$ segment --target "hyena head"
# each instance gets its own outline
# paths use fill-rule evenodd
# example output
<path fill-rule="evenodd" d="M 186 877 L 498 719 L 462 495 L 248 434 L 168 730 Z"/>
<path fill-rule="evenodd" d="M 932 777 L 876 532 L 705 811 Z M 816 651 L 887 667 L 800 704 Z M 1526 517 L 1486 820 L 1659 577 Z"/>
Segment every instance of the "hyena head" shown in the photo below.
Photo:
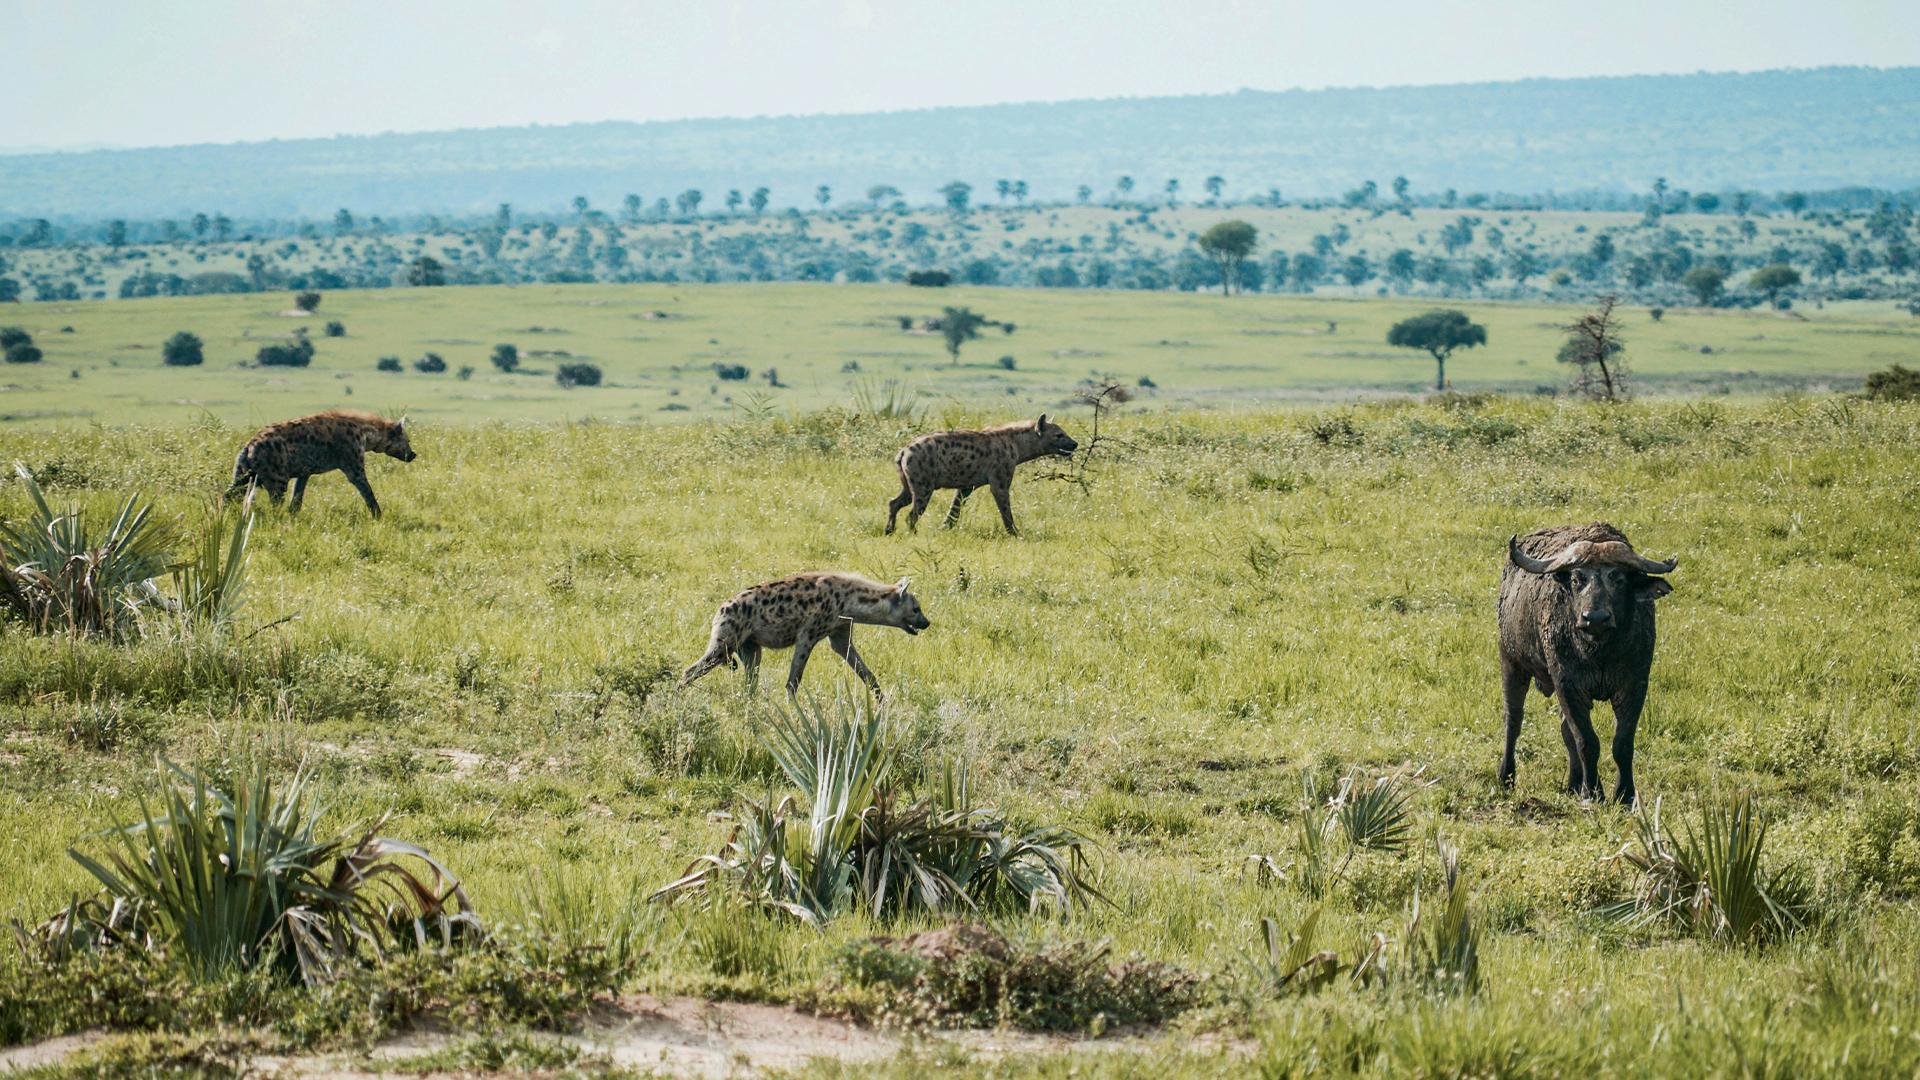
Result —
<path fill-rule="evenodd" d="M 1069 456 L 1077 449 L 1078 443 L 1067 434 L 1061 426 L 1050 421 L 1046 414 L 1042 414 L 1035 423 L 1033 429 L 1038 437 L 1043 455 Z"/>
<path fill-rule="evenodd" d="M 887 595 L 885 602 L 887 606 L 886 624 L 897 626 L 910 635 L 915 635 L 930 626 L 930 621 L 923 615 L 919 602 L 909 591 L 909 579 L 901 578 Z"/>
<path fill-rule="evenodd" d="M 386 454 L 405 462 L 412 462 L 417 456 L 411 448 L 406 427 L 406 421 L 404 417 L 398 421 L 371 429 L 363 436 L 365 449 Z"/>

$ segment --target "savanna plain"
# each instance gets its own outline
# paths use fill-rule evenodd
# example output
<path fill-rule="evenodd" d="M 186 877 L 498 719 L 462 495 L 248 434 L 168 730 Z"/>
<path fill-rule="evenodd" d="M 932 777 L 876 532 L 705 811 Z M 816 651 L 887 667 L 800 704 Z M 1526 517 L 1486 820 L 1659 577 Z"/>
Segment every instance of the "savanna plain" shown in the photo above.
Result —
<path fill-rule="evenodd" d="M 410 411 L 415 463 L 371 460 L 378 521 L 337 475 L 315 478 L 300 516 L 257 507 L 240 607 L 227 625 L 190 630 L 161 614 L 119 643 L 0 631 L 0 913 L 23 931 L 0 955 L 0 1046 L 90 1032 L 73 1054 L 28 1060 L 44 1075 L 319 1068 L 588 1073 L 693 1068 L 681 1059 L 623 1057 L 609 1031 L 667 1000 L 855 1022 L 894 1039 L 870 1054 L 708 1062 L 810 1075 L 1888 1076 L 1920 1073 L 1920 648 L 1919 407 L 1857 396 L 1863 374 L 1916 355 L 1916 334 L 1895 310 L 1627 313 L 1627 340 L 1649 396 L 1614 406 L 1542 396 L 1569 308 L 1461 304 L 1489 327 L 1489 345 L 1454 355 L 1454 393 L 1415 397 L 1433 363 L 1382 341 L 1414 303 L 797 286 L 401 290 L 326 295 L 348 338 L 320 339 L 312 367 L 282 372 L 232 365 L 290 322 L 255 296 L 22 307 L 48 359 L 9 378 L 0 447 L 35 477 L 50 505 L 106 521 L 133 492 L 185 530 L 202 521 L 255 426 L 325 405 Z M 458 878 L 486 933 L 434 935 L 309 983 L 285 963 L 199 965 L 178 942 L 83 948 L 34 930 L 101 884 L 68 850 L 102 861 L 120 842 L 98 831 L 166 811 L 162 758 L 226 791 L 303 774 L 324 835 L 378 830 L 421 846 Z M 1553 703 L 1531 696 L 1515 789 L 1496 783 L 1501 728 L 1493 600 L 1508 537 L 1551 523 L 1610 520 L 1653 558 L 1676 557 L 1638 750 L 1639 810 L 1569 797 Z M 786 834 L 797 851 L 837 826 L 786 767 L 795 735 L 830 730 L 877 747 L 901 806 L 988 806 L 1009 835 L 1042 836 L 1087 888 L 988 889 L 932 912 L 823 899 L 783 907 L 739 872 L 649 899 L 791 794 Z M 677 690 L 719 603 L 746 585 L 811 568 L 907 579 L 933 625 L 919 636 L 861 626 L 854 638 L 887 692 L 877 712 L 837 656 L 816 652 L 797 707 L 779 689 L 786 654 L 771 654 L 756 696 L 726 669 Z M 915 534 L 882 535 L 895 451 L 920 432 L 1028 419 L 1046 410 L 1083 444 L 1079 458 L 1023 465 L 1011 497 L 1022 535 L 1006 537 L 985 497 L 945 531 L 943 494 Z M 488 371 L 486 348 L 510 342 L 593 357 L 610 385 L 563 390 L 546 375 Z M 1017 326 L 965 344 L 959 365 L 894 319 L 961 302 Z M 374 358 L 438 347 L 473 376 L 377 373 Z M 157 346 L 177 329 L 207 340 L 207 365 L 164 369 Z M 941 961 L 973 978 L 945 981 L 902 942 L 952 923 Z M 1130 389 L 1099 425 L 1073 392 L 1089 377 Z M 716 382 L 718 361 L 776 368 L 785 386 Z M 0 519 L 32 518 L 26 483 L 0 484 Z"/>

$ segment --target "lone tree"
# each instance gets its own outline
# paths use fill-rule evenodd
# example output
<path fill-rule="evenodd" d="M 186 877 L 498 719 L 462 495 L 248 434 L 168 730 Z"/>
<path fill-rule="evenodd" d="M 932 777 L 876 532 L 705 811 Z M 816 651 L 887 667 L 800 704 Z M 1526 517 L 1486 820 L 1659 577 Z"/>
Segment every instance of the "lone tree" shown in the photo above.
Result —
<path fill-rule="evenodd" d="M 163 363 L 169 366 L 197 366 L 202 364 L 204 360 L 202 339 L 190 332 L 182 331 L 171 336 L 163 345 Z"/>
<path fill-rule="evenodd" d="M 1470 348 L 1485 344 L 1487 340 L 1486 327 L 1472 322 L 1465 313 L 1457 310 L 1437 310 L 1403 320 L 1392 327 L 1387 336 L 1387 343 L 1391 346 L 1426 350 L 1436 361 L 1436 391 L 1446 390 L 1445 365 L 1450 353 L 1459 348 Z"/>
<path fill-rule="evenodd" d="M 941 327 L 947 350 L 953 364 L 958 365 L 961 346 L 966 342 L 978 338 L 980 328 L 988 324 L 988 319 L 966 307 L 946 307 L 943 311 Z"/>
<path fill-rule="evenodd" d="M 971 185 L 959 180 L 954 180 L 941 187 L 939 191 L 947 208 L 954 214 L 966 214 L 972 190 Z"/>
<path fill-rule="evenodd" d="M 1625 343 L 1619 333 L 1619 323 L 1614 313 L 1618 298 L 1610 294 L 1600 298 L 1596 309 L 1563 328 L 1569 335 L 1557 354 L 1556 360 L 1576 367 L 1571 387 L 1576 394 L 1608 402 L 1623 401 L 1628 395 L 1628 371 L 1625 360 Z"/>
<path fill-rule="evenodd" d="M 1722 290 L 1727 276 L 1726 272 L 1717 265 L 1703 264 L 1688 271 L 1681 281 L 1682 286 L 1694 293 L 1701 306 L 1710 306 Z"/>
<path fill-rule="evenodd" d="M 490 357 L 491 364 L 498 370 L 504 373 L 512 373 L 519 365 L 520 359 L 518 350 L 516 345 L 509 343 L 500 343 L 495 346 Z"/>
<path fill-rule="evenodd" d="M 1241 268 L 1256 246 L 1258 235 L 1254 226 L 1242 220 L 1229 220 L 1215 224 L 1198 239 L 1200 250 L 1219 270 L 1224 295 L 1230 295 L 1239 282 Z"/>
<path fill-rule="evenodd" d="M 295 298 L 295 304 L 298 310 L 311 314 L 320 306 L 323 297 L 318 291 L 307 290 L 296 293 Z"/>
<path fill-rule="evenodd" d="M 414 259 L 408 268 L 406 276 L 408 285 L 418 287 L 430 287 L 445 286 L 446 280 L 444 265 L 433 257 L 423 255 Z"/>
<path fill-rule="evenodd" d="M 1747 282 L 1750 288 L 1764 292 L 1770 306 L 1777 306 L 1777 298 L 1780 291 L 1802 284 L 1801 275 L 1792 267 L 1783 263 L 1776 263 L 1756 269 Z"/>

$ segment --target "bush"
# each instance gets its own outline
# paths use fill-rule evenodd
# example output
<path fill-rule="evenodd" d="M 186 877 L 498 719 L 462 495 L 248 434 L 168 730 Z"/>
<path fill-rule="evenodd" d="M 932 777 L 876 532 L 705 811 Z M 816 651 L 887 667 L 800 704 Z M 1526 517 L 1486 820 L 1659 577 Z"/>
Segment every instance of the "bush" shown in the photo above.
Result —
<path fill-rule="evenodd" d="M 1002 369 L 1010 371 L 1016 370 L 1017 364 L 1016 358 L 1011 355 L 1005 355 L 999 359 L 998 364 Z"/>
<path fill-rule="evenodd" d="M 602 370 L 592 363 L 566 363 L 559 365 L 556 371 L 556 380 L 561 387 L 587 386 L 598 386 L 602 380 Z"/>
<path fill-rule="evenodd" d="M 1811 886 L 1802 871 L 1790 866 L 1769 872 L 1763 866 L 1769 824 L 1748 796 L 1707 802 L 1697 823 L 1686 823 L 1683 836 L 1664 828 L 1659 801 L 1634 816 L 1638 845 L 1624 848 L 1616 858 L 1635 873 L 1630 897 L 1603 907 L 1600 914 L 1635 929 L 1664 924 L 1710 940 L 1739 945 L 1764 944 L 1802 930 L 1815 913 Z"/>
<path fill-rule="evenodd" d="M 946 287 L 951 283 L 952 277 L 947 271 L 933 270 L 929 271 L 914 271 L 907 274 L 906 282 L 909 286 L 924 287 Z"/>
<path fill-rule="evenodd" d="M 471 365 L 462 365 L 456 372 L 456 378 L 462 381 L 470 380 L 476 369 Z"/>
<path fill-rule="evenodd" d="M 413 362 L 413 367 L 419 372 L 433 374 L 443 373 L 447 370 L 448 366 L 444 359 L 436 353 L 428 352 Z"/>
<path fill-rule="evenodd" d="M 30 364 L 40 362 L 43 358 L 43 353 L 37 346 L 30 344 L 17 344 L 5 349 L 5 361 L 10 364 Z"/>
<path fill-rule="evenodd" d="M 876 938 L 844 949 L 833 968 L 833 982 L 856 993 L 842 1003 L 875 1019 L 950 1027 L 1013 1027 L 1044 1031 L 1101 1032 L 1113 1026 L 1164 1021 L 1198 1004 L 1202 991 L 1200 977 L 1169 965 L 1139 960 L 1111 964 L 1106 946 L 1071 941 L 1036 951 L 1020 950 L 990 928 L 964 924 L 909 935 L 903 939 Z"/>
<path fill-rule="evenodd" d="M 519 352 L 516 345 L 508 343 L 502 343 L 495 346 L 489 359 L 496 369 L 504 373 L 511 373 L 517 369 L 520 361 Z"/>
<path fill-rule="evenodd" d="M 314 354 L 314 348 L 310 341 L 303 334 L 297 334 L 291 343 L 263 346 L 256 353 L 255 362 L 262 366 L 281 366 L 304 367 L 309 365 Z"/>
<path fill-rule="evenodd" d="M 202 340 L 190 332 L 181 331 L 169 338 L 163 345 L 163 362 L 169 366 L 196 366 L 202 364 L 204 360 Z"/>
<path fill-rule="evenodd" d="M 387 356 L 379 359 L 376 364 L 376 371 L 398 373 L 403 370 L 403 365 L 399 358 L 394 356 Z"/>
<path fill-rule="evenodd" d="M 1872 400 L 1883 401 L 1912 400 L 1920 397 L 1920 371 L 1909 369 L 1899 364 L 1895 364 L 1887 369 L 1869 374 L 1866 381 L 1867 396 Z"/>
<path fill-rule="evenodd" d="M 115 640 L 138 636 L 144 611 L 165 603 L 153 582 L 175 561 L 171 550 L 178 535 L 169 525 L 152 517 L 152 505 L 142 505 L 137 495 L 129 496 L 103 532 L 77 507 L 58 513 L 52 510 L 35 478 L 22 464 L 15 469 L 33 507 L 23 522 L 0 524 L 0 609 L 22 619 L 33 632 L 60 634 L 70 638 L 99 637 Z"/>
<path fill-rule="evenodd" d="M 0 327 L 0 352 L 8 351 L 16 345 L 27 344 L 32 344 L 33 339 L 29 333 L 22 328 L 15 326 Z"/>
<path fill-rule="evenodd" d="M 295 297 L 295 305 L 299 310 L 309 313 L 315 312 L 320 305 L 322 297 L 319 292 L 309 290 L 298 292 Z"/>
<path fill-rule="evenodd" d="M 717 377 L 724 381 L 745 381 L 749 376 L 751 371 L 744 365 L 735 365 L 716 363 L 713 367 Z"/>
<path fill-rule="evenodd" d="M 337 320 L 326 322 L 324 329 L 324 336 L 331 338 L 345 337 L 346 329 L 343 323 Z"/>

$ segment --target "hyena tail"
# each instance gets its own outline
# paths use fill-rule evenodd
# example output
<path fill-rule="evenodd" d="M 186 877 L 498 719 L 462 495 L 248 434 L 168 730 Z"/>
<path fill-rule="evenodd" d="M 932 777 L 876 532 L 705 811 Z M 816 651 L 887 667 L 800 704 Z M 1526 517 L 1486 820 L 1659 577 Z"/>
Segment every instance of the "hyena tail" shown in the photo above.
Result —
<path fill-rule="evenodd" d="M 684 671 L 677 687 L 682 689 L 722 664 L 734 666 L 734 654 L 738 644 L 736 628 L 723 615 L 715 619 L 710 642 L 704 655 Z"/>

